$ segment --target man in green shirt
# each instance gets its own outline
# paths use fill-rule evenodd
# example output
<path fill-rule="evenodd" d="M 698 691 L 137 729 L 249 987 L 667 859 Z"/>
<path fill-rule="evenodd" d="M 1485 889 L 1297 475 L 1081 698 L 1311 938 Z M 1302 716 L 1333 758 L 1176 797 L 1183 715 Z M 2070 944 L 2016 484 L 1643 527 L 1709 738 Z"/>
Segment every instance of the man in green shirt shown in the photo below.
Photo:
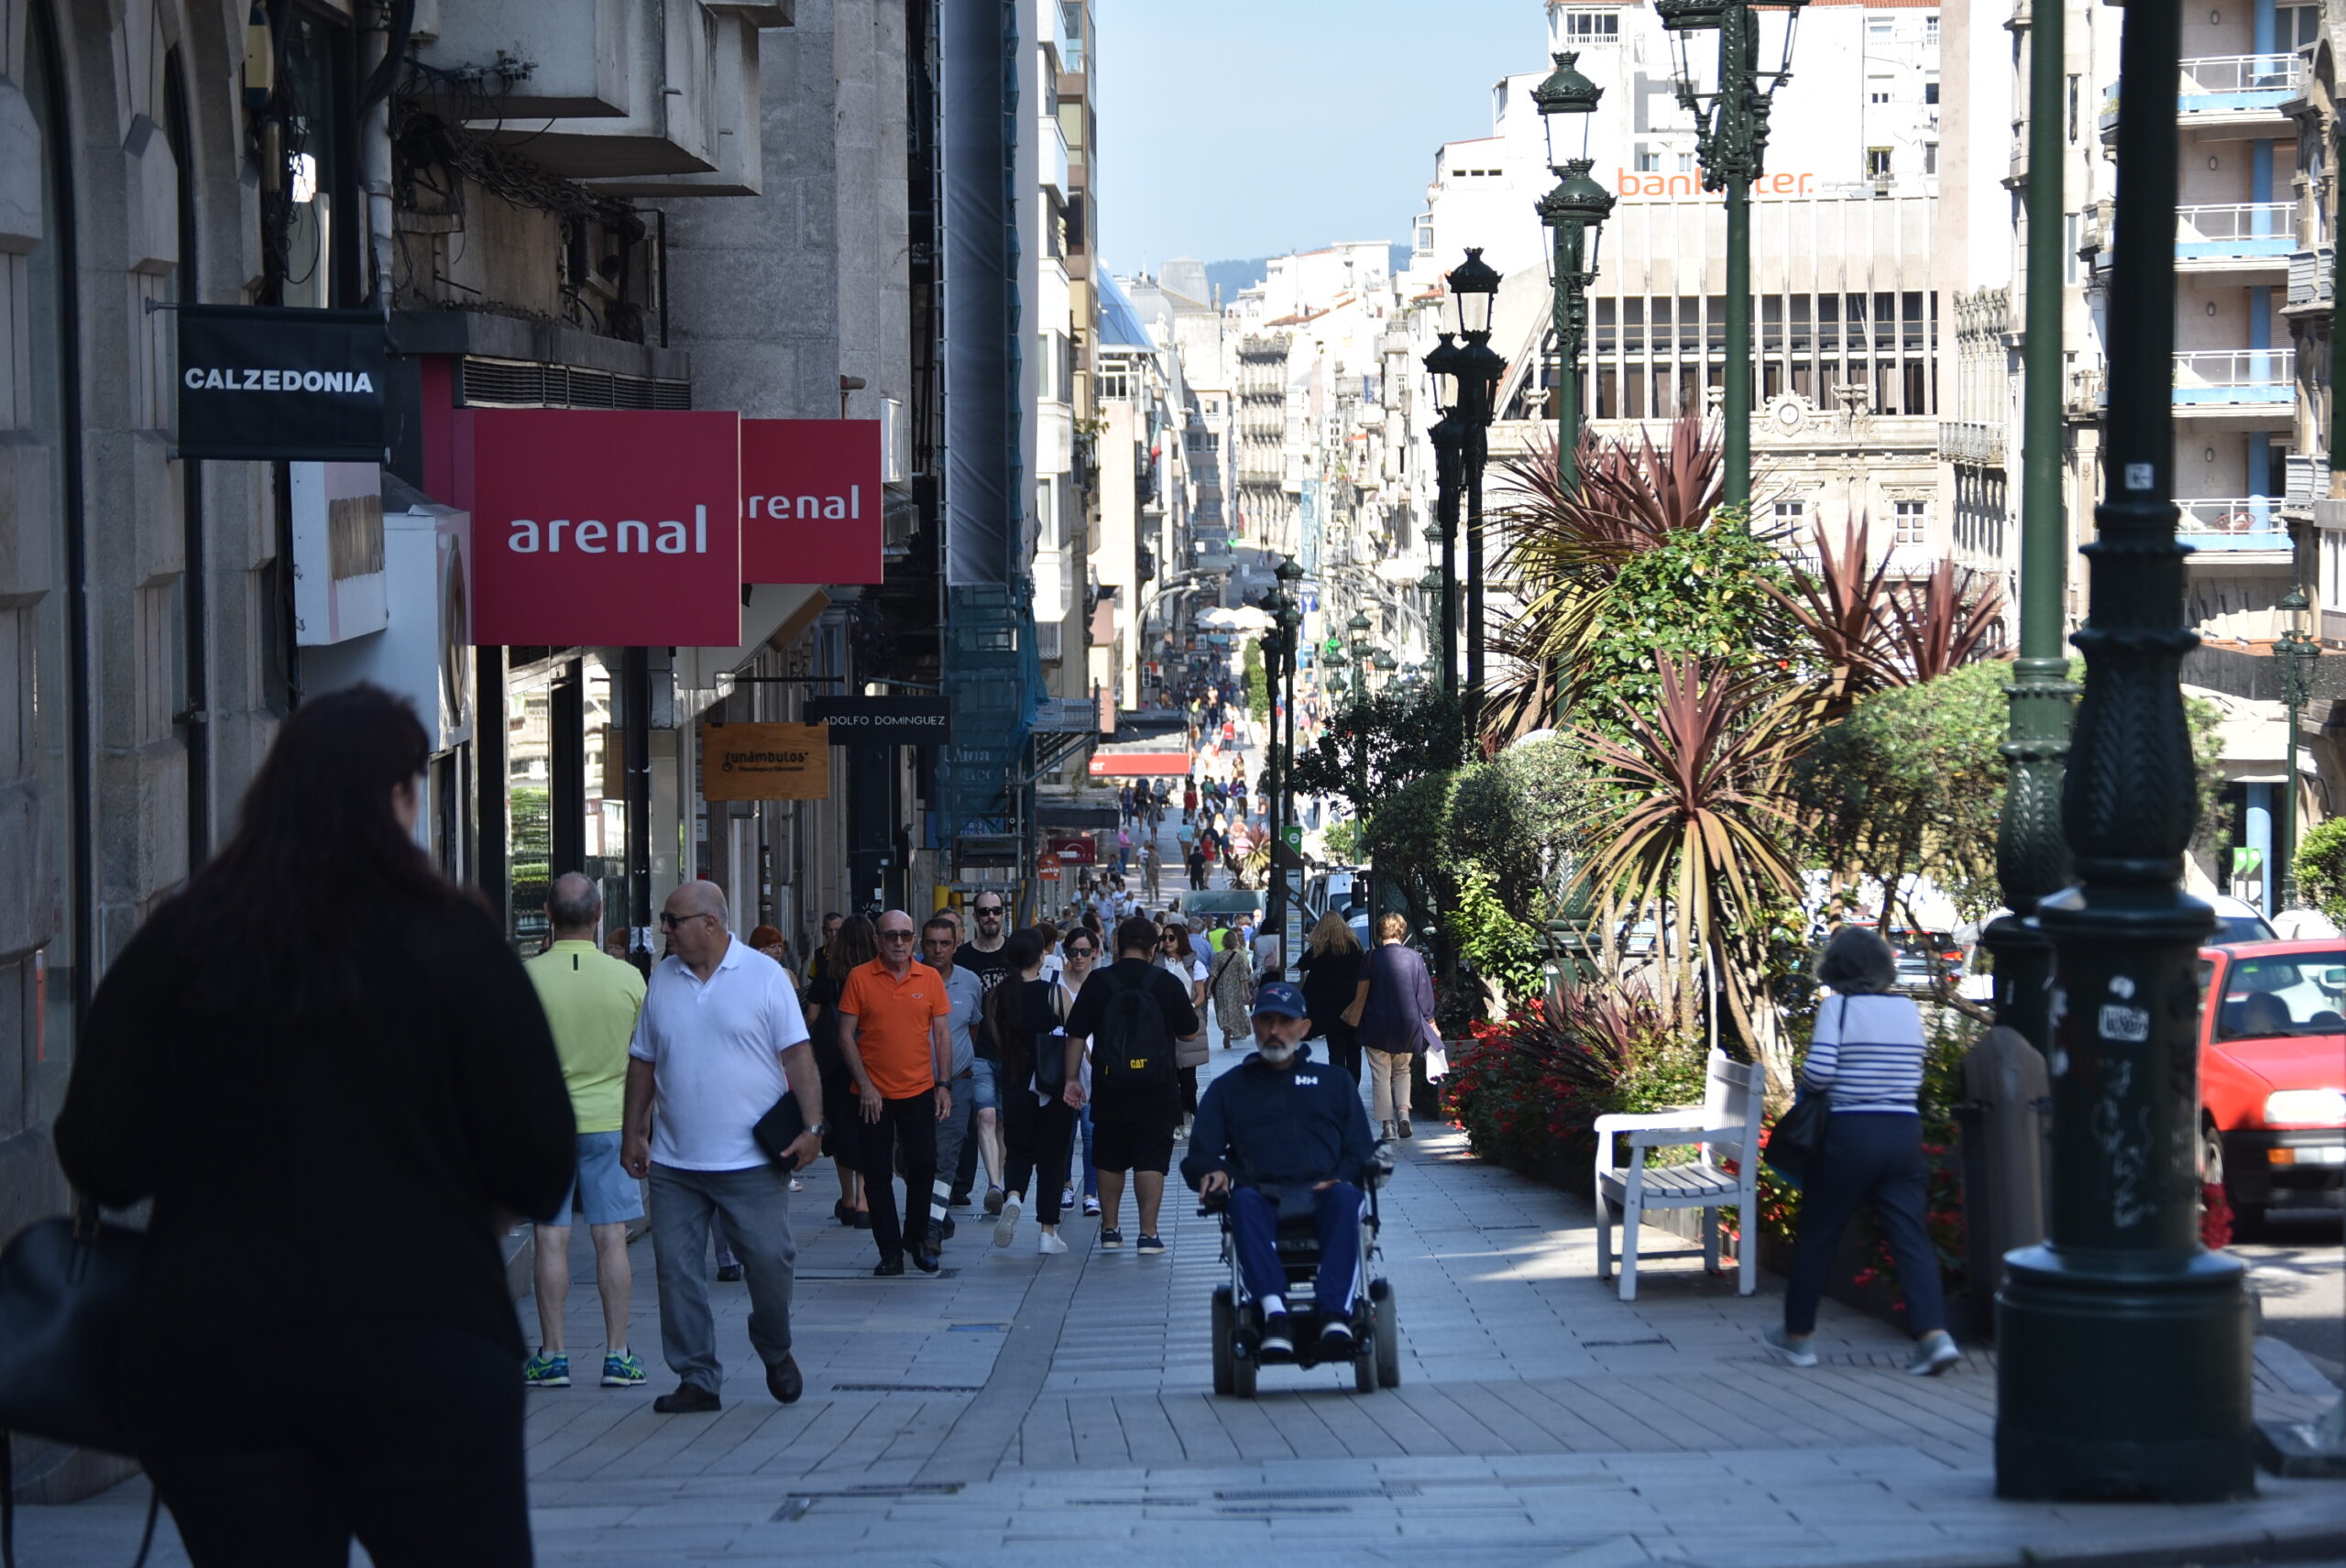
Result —
<path fill-rule="evenodd" d="M 568 1286 L 572 1207 L 576 1204 L 591 1230 L 606 1329 L 607 1351 L 600 1382 L 606 1387 L 640 1387 L 647 1379 L 642 1362 L 626 1344 L 632 1277 L 627 1252 L 627 1223 L 642 1215 L 641 1186 L 621 1168 L 619 1158 L 629 1045 L 645 993 L 645 981 L 633 965 L 603 953 L 596 942 L 603 902 L 597 882 L 576 872 L 555 878 L 546 906 L 554 938 L 547 950 L 526 964 L 557 1046 L 576 1122 L 579 1171 L 556 1222 L 535 1229 L 535 1287 L 542 1345 L 522 1369 L 525 1386 L 559 1388 L 570 1386 L 564 1319 Z"/>

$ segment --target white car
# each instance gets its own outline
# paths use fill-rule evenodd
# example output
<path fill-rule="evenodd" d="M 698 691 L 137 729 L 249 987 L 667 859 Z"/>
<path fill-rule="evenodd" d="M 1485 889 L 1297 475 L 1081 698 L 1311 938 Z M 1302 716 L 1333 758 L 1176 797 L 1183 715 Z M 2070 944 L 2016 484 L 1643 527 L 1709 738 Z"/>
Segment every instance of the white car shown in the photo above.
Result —
<path fill-rule="evenodd" d="M 2215 908 L 2217 923 L 2215 929 L 2207 939 L 2207 946 L 2224 946 L 2278 939 L 2274 927 L 2257 908 L 2242 900 L 2218 894 L 2208 900 Z"/>

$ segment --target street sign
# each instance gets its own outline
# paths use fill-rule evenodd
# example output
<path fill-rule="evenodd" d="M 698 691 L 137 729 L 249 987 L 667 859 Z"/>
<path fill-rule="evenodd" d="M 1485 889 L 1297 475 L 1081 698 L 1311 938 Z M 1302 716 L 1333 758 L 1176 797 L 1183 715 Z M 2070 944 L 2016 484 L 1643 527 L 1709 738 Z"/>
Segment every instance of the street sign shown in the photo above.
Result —
<path fill-rule="evenodd" d="M 1304 834 L 1300 824 L 1288 824 L 1283 830 L 1283 839 L 1290 850 L 1299 851 L 1302 846 Z"/>
<path fill-rule="evenodd" d="M 710 801 L 827 799 L 829 792 L 828 752 L 823 726 L 781 723 L 705 724 L 701 730 L 701 780 L 703 799 Z"/>
<path fill-rule="evenodd" d="M 842 696 L 809 697 L 805 710 L 807 722 L 828 725 L 833 745 L 858 744 L 915 745 L 947 743 L 951 740 L 950 702 L 944 696 Z"/>

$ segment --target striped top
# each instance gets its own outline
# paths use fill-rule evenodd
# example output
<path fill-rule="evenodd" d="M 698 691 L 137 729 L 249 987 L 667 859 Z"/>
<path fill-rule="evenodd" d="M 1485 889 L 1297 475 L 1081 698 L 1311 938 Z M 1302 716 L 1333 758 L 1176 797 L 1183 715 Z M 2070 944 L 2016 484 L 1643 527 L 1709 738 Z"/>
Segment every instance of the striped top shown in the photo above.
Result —
<path fill-rule="evenodd" d="M 1829 997 L 1820 1003 L 1811 1045 L 1801 1071 L 1805 1087 L 1828 1092 L 1832 1110 L 1836 1113 L 1916 1113 L 1925 1047 L 1920 1014 L 1912 999 L 1902 995 L 1860 994 Z"/>

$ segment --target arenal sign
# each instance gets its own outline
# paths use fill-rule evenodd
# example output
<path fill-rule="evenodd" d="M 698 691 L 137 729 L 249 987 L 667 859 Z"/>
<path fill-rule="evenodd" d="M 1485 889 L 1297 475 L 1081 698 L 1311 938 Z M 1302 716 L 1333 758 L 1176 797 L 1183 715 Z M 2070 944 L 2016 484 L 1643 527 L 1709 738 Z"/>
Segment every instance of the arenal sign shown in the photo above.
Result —
<path fill-rule="evenodd" d="M 473 514 L 473 641 L 479 645 L 622 645 L 733 646 L 740 642 L 740 424 L 734 412 L 464 409 L 455 411 L 454 432 L 455 504 Z"/>
<path fill-rule="evenodd" d="M 191 458 L 380 463 L 386 455 L 384 319 L 378 312 L 190 304 L 178 307 L 178 455 Z"/>
<path fill-rule="evenodd" d="M 881 421 L 744 419 L 740 422 L 743 514 L 742 583 L 878 585 L 883 581 L 883 476 Z"/>

